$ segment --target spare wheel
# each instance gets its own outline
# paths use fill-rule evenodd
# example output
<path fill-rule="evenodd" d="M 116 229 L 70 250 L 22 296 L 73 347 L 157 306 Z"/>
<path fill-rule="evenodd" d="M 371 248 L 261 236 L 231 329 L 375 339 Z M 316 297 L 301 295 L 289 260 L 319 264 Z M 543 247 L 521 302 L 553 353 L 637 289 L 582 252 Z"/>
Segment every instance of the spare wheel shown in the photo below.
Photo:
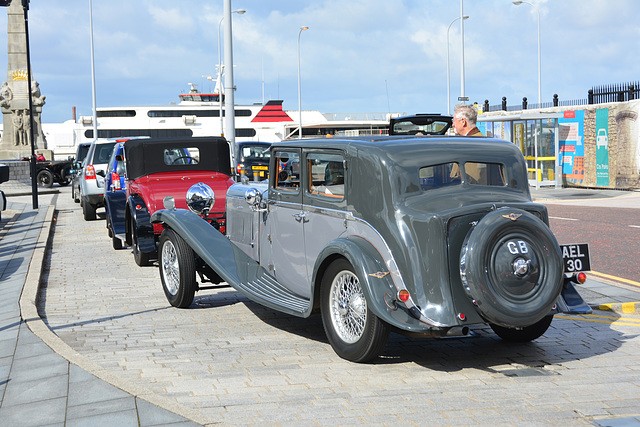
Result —
<path fill-rule="evenodd" d="M 465 291 L 473 301 L 480 313 L 488 322 L 507 327 L 520 328 L 534 324 L 547 315 L 553 307 L 561 291 L 563 280 L 563 263 L 559 246 L 549 227 L 537 217 L 523 210 L 512 208 L 503 208 L 491 212 L 484 217 L 470 230 L 465 239 L 460 256 L 460 274 Z"/>

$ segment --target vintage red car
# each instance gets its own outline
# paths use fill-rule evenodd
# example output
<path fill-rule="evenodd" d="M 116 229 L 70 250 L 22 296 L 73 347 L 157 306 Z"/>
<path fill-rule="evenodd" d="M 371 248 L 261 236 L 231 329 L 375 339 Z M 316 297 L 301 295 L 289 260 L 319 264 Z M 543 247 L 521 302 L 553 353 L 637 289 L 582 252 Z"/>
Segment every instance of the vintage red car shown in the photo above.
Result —
<path fill-rule="evenodd" d="M 194 184 L 203 183 L 211 189 L 214 201 L 206 210 L 206 219 L 218 229 L 224 232 L 225 222 L 225 202 L 227 189 L 233 184 L 229 143 L 222 137 L 194 137 L 171 139 L 128 139 L 124 144 L 125 180 L 125 192 L 110 192 L 105 195 L 105 204 L 107 212 L 107 225 L 116 249 L 115 238 L 132 247 L 136 263 L 141 266 L 148 265 L 157 255 L 157 243 L 162 230 L 162 225 L 150 223 L 150 216 L 159 209 L 163 209 L 163 200 L 167 195 L 185 194 L 184 198 L 175 197 L 175 207 L 187 209 L 187 198 L 198 197 L 188 191 Z"/>

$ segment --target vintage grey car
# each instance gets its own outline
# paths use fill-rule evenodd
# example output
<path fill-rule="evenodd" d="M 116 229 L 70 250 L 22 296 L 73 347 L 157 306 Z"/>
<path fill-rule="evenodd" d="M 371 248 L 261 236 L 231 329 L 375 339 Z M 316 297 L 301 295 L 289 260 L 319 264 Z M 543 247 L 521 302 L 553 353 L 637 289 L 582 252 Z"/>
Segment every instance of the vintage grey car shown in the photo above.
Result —
<path fill-rule="evenodd" d="M 167 299 L 176 307 L 189 307 L 199 286 L 196 272 L 202 281 L 225 282 L 249 298 L 275 310 L 304 318 L 320 312 L 329 342 L 340 357 L 357 362 L 371 361 L 383 350 L 390 331 L 419 336 L 441 337 L 467 335 L 473 325 L 489 325 L 503 340 L 530 341 L 545 333 L 555 313 L 586 313 L 591 311 L 575 290 L 576 276 L 564 273 L 562 250 L 549 228 L 546 206 L 531 202 L 524 157 L 515 145 L 497 139 L 437 136 L 417 137 L 383 137 L 301 140 L 272 144 L 268 182 L 238 183 L 229 188 L 226 201 L 226 237 L 199 216 L 207 207 L 206 191 L 190 191 L 190 210 L 172 208 L 172 199 L 165 200 L 166 209 L 153 213 L 152 222 L 164 224 L 158 252 L 161 279 Z"/>

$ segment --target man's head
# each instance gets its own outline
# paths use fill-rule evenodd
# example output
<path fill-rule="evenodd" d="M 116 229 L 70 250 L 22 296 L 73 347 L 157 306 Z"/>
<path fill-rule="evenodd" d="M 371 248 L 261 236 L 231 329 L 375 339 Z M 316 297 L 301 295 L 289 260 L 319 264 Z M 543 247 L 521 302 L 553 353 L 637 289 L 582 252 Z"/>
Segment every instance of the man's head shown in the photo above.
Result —
<path fill-rule="evenodd" d="M 472 106 L 464 104 L 458 104 L 455 108 L 453 123 L 454 128 L 457 134 L 464 136 L 466 136 L 472 129 L 476 127 L 477 117 L 477 113 L 476 109 Z"/>

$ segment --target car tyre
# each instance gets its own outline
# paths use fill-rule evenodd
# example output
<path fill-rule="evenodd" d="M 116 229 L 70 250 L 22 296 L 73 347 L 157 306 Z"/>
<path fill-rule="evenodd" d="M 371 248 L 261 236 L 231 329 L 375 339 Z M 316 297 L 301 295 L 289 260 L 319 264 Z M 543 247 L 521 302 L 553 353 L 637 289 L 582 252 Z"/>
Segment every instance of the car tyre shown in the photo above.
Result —
<path fill-rule="evenodd" d="M 38 172 L 37 177 L 37 181 L 40 186 L 47 188 L 51 188 L 53 185 L 53 174 L 48 170 L 45 169 Z"/>
<path fill-rule="evenodd" d="M 519 209 L 510 208 L 492 211 L 484 217 L 471 229 L 464 242 L 460 257 L 460 273 L 464 289 L 480 313 L 488 322 L 508 328 L 522 328 L 536 323 L 549 314 L 562 290 L 563 280 L 563 260 L 558 243 L 547 225 L 541 220 L 532 214 Z"/>
<path fill-rule="evenodd" d="M 132 222 L 131 226 L 132 234 L 132 246 L 135 263 L 139 266 L 148 266 L 152 263 L 150 261 L 151 257 L 151 254 L 147 253 L 141 251 L 138 244 L 138 239 L 136 230 L 135 223 Z"/>
<path fill-rule="evenodd" d="M 81 204 L 83 212 L 83 216 L 86 221 L 96 220 L 96 209 L 97 209 L 96 205 L 94 205 L 88 202 L 83 200 Z"/>
<path fill-rule="evenodd" d="M 165 294 L 170 304 L 175 307 L 182 308 L 187 308 L 192 304 L 197 286 L 196 279 L 196 275 L 195 254 L 188 244 L 174 231 L 170 229 L 165 229 L 161 235 L 159 241 L 159 267 L 161 280 Z"/>
<path fill-rule="evenodd" d="M 546 332 L 550 326 L 553 319 L 553 315 L 549 315 L 532 325 L 517 329 L 512 328 L 508 328 L 490 323 L 490 326 L 495 333 L 501 338 L 506 341 L 523 343 L 525 342 L 529 342 L 538 338 Z"/>
<path fill-rule="evenodd" d="M 321 311 L 324 328 L 328 339 L 335 352 L 342 358 L 355 362 L 367 362 L 378 356 L 385 346 L 389 335 L 389 327 L 369 310 L 366 299 L 358 278 L 349 262 L 344 259 L 339 259 L 330 265 L 324 275 L 321 286 Z"/>

